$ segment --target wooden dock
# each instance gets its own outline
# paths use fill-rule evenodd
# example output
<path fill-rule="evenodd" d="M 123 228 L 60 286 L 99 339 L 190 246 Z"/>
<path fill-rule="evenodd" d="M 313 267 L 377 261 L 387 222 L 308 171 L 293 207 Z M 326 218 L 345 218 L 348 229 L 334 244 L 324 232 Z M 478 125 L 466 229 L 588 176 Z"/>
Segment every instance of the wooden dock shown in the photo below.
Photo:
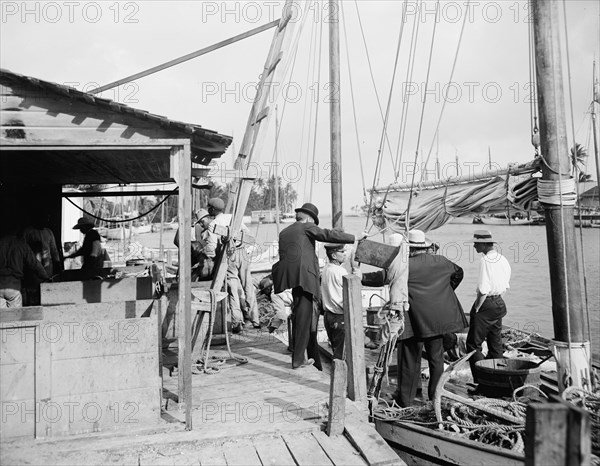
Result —
<path fill-rule="evenodd" d="M 16 440 L 3 442 L 0 451 L 0 464 L 124 464 L 147 465 L 155 464 L 236 465 L 372 465 L 404 464 L 366 420 L 366 416 L 349 400 L 347 406 L 344 435 L 328 437 L 324 432 L 328 414 L 330 378 L 328 368 L 321 372 L 312 367 L 292 371 L 290 354 L 286 346 L 273 335 L 263 331 L 247 330 L 241 334 L 232 336 L 232 352 L 249 360 L 244 365 L 228 359 L 216 374 L 193 374 L 192 395 L 193 431 L 185 431 L 185 412 L 177 402 L 177 372 L 163 371 L 163 408 L 162 424 L 149 429 L 141 426 L 127 431 L 98 433 L 44 440 Z M 216 346 L 210 354 L 218 356 L 227 354 L 225 346 Z M 164 365 L 168 364 L 174 354 L 164 356 Z M 131 418 L 135 427 L 135 415 Z"/>

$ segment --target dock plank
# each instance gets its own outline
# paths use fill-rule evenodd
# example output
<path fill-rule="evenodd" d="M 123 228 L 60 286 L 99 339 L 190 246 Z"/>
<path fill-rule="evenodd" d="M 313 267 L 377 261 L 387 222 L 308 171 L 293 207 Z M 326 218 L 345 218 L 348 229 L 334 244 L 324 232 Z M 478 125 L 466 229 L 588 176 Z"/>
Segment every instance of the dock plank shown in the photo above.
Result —
<path fill-rule="evenodd" d="M 319 431 L 320 432 L 313 432 L 313 435 L 333 464 L 337 465 L 352 466 L 363 466 L 367 464 L 358 451 L 356 451 L 346 438 L 342 435 L 330 437 L 323 432 Z"/>
<path fill-rule="evenodd" d="M 199 461 L 201 466 L 227 466 L 227 462 L 226 462 L 222 447 L 219 445 L 205 445 L 200 447 L 199 452 Z"/>
<path fill-rule="evenodd" d="M 238 441 L 225 442 L 222 447 L 226 461 L 228 466 L 263 466 L 251 440 L 247 439 L 241 439 Z"/>
<path fill-rule="evenodd" d="M 333 464 L 330 460 L 314 437 L 304 434 L 292 436 L 286 434 L 283 437 L 294 459 L 298 465 L 302 465 L 329 466 Z"/>
<path fill-rule="evenodd" d="M 286 444 L 282 438 L 278 436 L 279 437 L 267 438 L 262 438 L 254 440 L 254 445 L 261 461 L 264 466 L 297 466 Z"/>
<path fill-rule="evenodd" d="M 394 465 L 400 465 L 405 464 L 377 432 L 373 427 L 366 422 L 348 419 L 345 425 L 345 432 L 351 442 L 360 452 L 369 464 L 373 466 Z"/>

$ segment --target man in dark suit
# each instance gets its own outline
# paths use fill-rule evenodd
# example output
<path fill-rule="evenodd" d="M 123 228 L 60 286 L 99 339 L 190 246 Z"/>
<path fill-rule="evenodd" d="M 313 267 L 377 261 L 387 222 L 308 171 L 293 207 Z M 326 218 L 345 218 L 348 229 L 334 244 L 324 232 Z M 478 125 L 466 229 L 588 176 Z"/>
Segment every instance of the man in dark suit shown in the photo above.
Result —
<path fill-rule="evenodd" d="M 467 326 L 467 322 L 461 305 L 454 291 L 463 279 L 463 269 L 440 254 L 433 254 L 434 243 L 427 239 L 421 230 L 411 230 L 408 235 L 410 248 L 408 286 L 410 309 L 409 314 L 415 337 L 404 340 L 398 348 L 400 381 L 399 386 L 399 404 L 403 407 L 410 406 L 413 402 L 420 383 L 420 365 L 423 346 L 425 346 L 430 374 L 428 389 L 428 398 L 433 401 L 437 384 L 444 370 L 443 343 L 443 335 L 463 331 Z"/>
<path fill-rule="evenodd" d="M 279 253 L 280 259 L 273 267 L 274 292 L 278 293 L 291 288 L 293 297 L 293 345 L 292 367 L 296 369 L 313 364 L 321 371 L 321 367 L 316 336 L 319 313 L 315 301 L 320 301 L 320 278 L 318 259 L 315 252 L 315 241 L 346 244 L 353 243 L 355 239 L 354 235 L 334 230 L 322 229 L 318 227 L 319 221 L 317 207 L 310 203 L 306 203 L 301 207 L 296 209 L 296 222 L 283 230 L 279 236 Z M 308 359 L 304 353 L 308 352 Z"/>
<path fill-rule="evenodd" d="M 408 289 L 409 311 L 405 315 L 405 328 L 403 334 L 399 336 L 398 349 L 398 361 L 399 385 L 394 397 L 401 407 L 411 407 L 420 385 L 421 354 L 424 345 L 426 351 L 430 373 L 428 388 L 429 399 L 433 400 L 437 384 L 444 370 L 444 336 L 463 331 L 468 325 L 461 305 L 454 291 L 463 279 L 463 269 L 443 256 L 434 254 L 437 245 L 426 238 L 422 230 L 411 230 L 408 234 L 409 255 L 408 264 Z M 363 274 L 362 284 L 366 286 L 380 286 L 387 282 L 385 270 Z"/>

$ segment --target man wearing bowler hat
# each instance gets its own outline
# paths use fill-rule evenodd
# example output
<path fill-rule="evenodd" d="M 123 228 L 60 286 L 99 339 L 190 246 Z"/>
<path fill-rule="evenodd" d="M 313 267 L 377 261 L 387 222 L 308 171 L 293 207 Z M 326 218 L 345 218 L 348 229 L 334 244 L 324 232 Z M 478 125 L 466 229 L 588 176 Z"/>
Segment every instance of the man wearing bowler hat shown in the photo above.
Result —
<path fill-rule="evenodd" d="M 507 313 L 505 304 L 502 296 L 509 287 L 509 282 L 511 274 L 511 268 L 507 260 L 493 246 L 497 242 L 493 240 L 491 232 L 487 230 L 475 230 L 473 239 L 474 247 L 477 252 L 482 254 L 479 267 L 479 274 L 476 298 L 470 312 L 470 324 L 466 342 L 467 352 L 477 351 L 470 359 L 471 370 L 476 383 L 477 381 L 474 372 L 475 362 L 485 359 L 481 351 L 483 342 L 487 340 L 488 351 L 487 358 L 491 359 L 502 358 L 503 350 L 501 338 L 502 319 Z"/>
<path fill-rule="evenodd" d="M 319 212 L 316 206 L 310 203 L 306 203 L 296 210 L 296 222 L 283 230 L 279 236 L 279 261 L 273 265 L 273 274 L 274 292 L 278 293 L 291 288 L 293 297 L 293 339 L 294 343 L 292 359 L 292 367 L 296 369 L 314 364 L 320 371 L 321 367 L 316 336 L 319 313 L 315 301 L 320 301 L 320 292 L 319 265 L 315 250 L 315 241 L 345 244 L 354 243 L 355 239 L 354 235 L 339 231 L 319 228 Z"/>

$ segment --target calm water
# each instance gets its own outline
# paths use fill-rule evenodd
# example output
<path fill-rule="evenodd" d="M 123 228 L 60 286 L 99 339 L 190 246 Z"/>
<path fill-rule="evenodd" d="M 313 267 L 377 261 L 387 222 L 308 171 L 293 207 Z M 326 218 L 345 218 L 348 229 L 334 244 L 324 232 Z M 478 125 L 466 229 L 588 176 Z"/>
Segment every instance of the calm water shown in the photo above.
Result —
<path fill-rule="evenodd" d="M 429 238 L 440 245 L 440 252 L 463 268 L 465 275 L 463 281 L 457 290 L 457 294 L 467 313 L 474 300 L 478 272 L 479 258 L 469 240 L 472 236 L 474 230 L 482 227 L 491 230 L 494 237 L 501 242 L 500 249 L 512 266 L 511 288 L 505 297 L 508 313 L 503 323 L 531 332 L 537 332 L 548 337 L 554 337 L 553 329 L 546 235 L 544 226 L 492 226 L 456 224 L 449 224 L 428 234 Z M 589 308 L 594 352 L 598 352 L 600 338 L 600 229 L 584 228 L 582 233 Z M 260 244 L 269 243 L 276 235 L 276 226 L 272 224 L 251 225 L 250 228 Z M 346 217 L 344 221 L 344 230 L 359 236 L 365 227 L 365 217 Z M 323 217 L 320 226 L 331 227 L 331 218 Z M 576 230 L 578 251 L 580 251 L 579 230 Z M 377 241 L 382 241 L 381 234 L 370 238 Z M 580 269 L 582 264 L 581 256 L 578 257 Z"/>
<path fill-rule="evenodd" d="M 501 242 L 500 248 L 512 267 L 511 287 L 505 298 L 508 314 L 503 323 L 528 331 L 537 332 L 548 337 L 553 337 L 553 330 L 546 237 L 544 226 L 487 226 L 456 224 L 449 224 L 428 234 L 430 239 L 440 244 L 440 252 L 463 268 L 466 276 L 457 290 L 457 294 L 467 312 L 473 303 L 478 272 L 478 256 L 469 242 L 474 230 L 483 227 L 491 230 L 494 237 Z M 600 344 L 600 229 L 587 228 L 582 230 L 585 267 L 584 275 L 587 282 L 588 302 L 592 332 L 592 343 L 596 354 Z M 249 224 L 249 228 L 264 252 L 277 237 L 275 224 Z M 344 230 L 359 236 L 365 227 L 365 217 L 346 217 L 344 221 Z M 136 240 L 148 247 L 155 248 L 159 247 L 159 233 L 139 235 Z M 173 248 L 174 229 L 163 232 L 163 243 L 166 248 Z M 331 226 L 331 217 L 322 217 L 320 226 L 327 228 Z M 578 230 L 576 230 L 578 252 L 581 249 Z M 381 234 L 370 238 L 377 241 L 382 241 Z M 578 258 L 580 269 L 582 265 L 581 255 Z M 289 224 L 281 224 L 282 229 Z"/>

